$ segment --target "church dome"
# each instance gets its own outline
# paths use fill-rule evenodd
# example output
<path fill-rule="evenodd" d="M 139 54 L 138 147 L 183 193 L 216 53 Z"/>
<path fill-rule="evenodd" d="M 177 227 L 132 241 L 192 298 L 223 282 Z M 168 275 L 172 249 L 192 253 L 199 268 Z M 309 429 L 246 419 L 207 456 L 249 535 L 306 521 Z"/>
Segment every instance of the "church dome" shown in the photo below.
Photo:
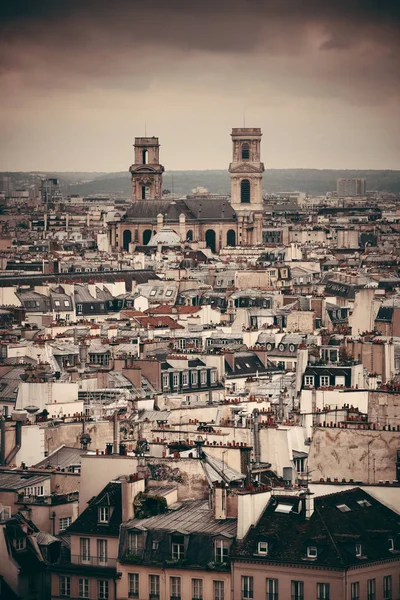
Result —
<path fill-rule="evenodd" d="M 168 227 L 165 226 L 149 240 L 148 246 L 157 247 L 160 243 L 162 246 L 173 247 L 180 246 L 181 242 L 180 237 L 175 231 Z"/>

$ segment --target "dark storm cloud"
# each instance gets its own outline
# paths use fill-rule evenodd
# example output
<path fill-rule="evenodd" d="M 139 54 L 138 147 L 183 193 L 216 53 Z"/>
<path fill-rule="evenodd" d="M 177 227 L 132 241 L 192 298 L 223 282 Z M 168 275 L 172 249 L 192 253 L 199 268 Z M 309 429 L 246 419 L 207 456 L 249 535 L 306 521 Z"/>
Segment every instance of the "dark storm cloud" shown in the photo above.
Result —
<path fill-rule="evenodd" d="M 53 158 L 47 134 L 57 149 L 60 137 L 55 133 L 63 123 L 63 141 L 58 153 L 66 162 L 78 152 L 76 139 L 92 140 L 91 157 L 83 150 L 79 160 L 64 163 L 68 169 L 87 159 L 97 168 L 105 145 L 95 135 L 108 135 L 115 152 L 128 122 L 133 126 L 125 136 L 130 140 L 148 114 L 170 144 L 170 155 L 181 161 L 176 122 L 181 120 L 204 136 L 204 144 L 209 147 L 204 124 L 204 113 L 210 129 L 225 128 L 248 108 L 282 143 L 280 164 L 289 159 L 297 167 L 299 157 L 312 167 L 319 158 L 320 140 L 337 138 L 336 156 L 331 162 L 345 167 L 343 138 L 349 145 L 350 159 L 371 140 L 371 161 L 390 159 L 395 142 L 400 94 L 400 0 L 196 0 L 23 0 L 4 0 L 0 5 L 0 124 L 12 142 L 0 156 L 6 162 L 30 160 L 33 153 Z M 315 133 L 314 147 L 300 149 L 289 158 L 290 134 L 306 141 L 311 131 Z M 358 126 L 364 133 L 363 141 L 351 140 L 354 117 L 359 118 Z M 208 169 L 218 160 L 224 165 L 226 149 L 209 157 Z M 205 154 L 199 148 L 197 157 L 203 161 Z M 288 135 L 281 136 L 287 123 Z"/>

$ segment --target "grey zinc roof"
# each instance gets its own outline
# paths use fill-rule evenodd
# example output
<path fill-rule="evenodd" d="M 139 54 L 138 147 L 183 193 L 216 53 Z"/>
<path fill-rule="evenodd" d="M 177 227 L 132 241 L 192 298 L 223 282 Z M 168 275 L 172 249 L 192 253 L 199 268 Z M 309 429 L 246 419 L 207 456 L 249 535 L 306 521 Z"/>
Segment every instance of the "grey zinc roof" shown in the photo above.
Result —
<path fill-rule="evenodd" d="M 225 481 L 227 482 L 240 481 L 244 480 L 246 476 L 242 474 L 231 468 L 225 463 L 218 459 L 205 453 L 205 458 L 204 467 L 207 477 L 211 483 L 218 481 Z"/>
<path fill-rule="evenodd" d="M 50 476 L 41 475 L 23 476 L 18 473 L 13 473 L 4 473 L 0 474 L 0 490 L 19 490 L 23 488 L 28 487 L 34 486 L 42 483 L 50 478 Z"/>
<path fill-rule="evenodd" d="M 48 465 L 54 467 L 67 468 L 72 465 L 77 465 L 81 464 L 81 454 L 87 454 L 88 451 L 77 448 L 68 447 L 64 445 L 53 452 L 47 457 L 35 465 L 35 467 L 40 467 Z"/>
<path fill-rule="evenodd" d="M 219 535 L 223 535 L 232 538 L 236 536 L 237 523 L 237 519 L 215 520 L 212 509 L 209 508 L 208 501 L 202 500 L 191 500 L 183 503 L 181 508 L 176 510 L 145 519 L 133 519 L 124 524 L 130 529 L 139 528 L 143 530 L 155 529 L 168 531 L 172 532 L 177 531 L 188 534 L 193 533 L 207 533 L 214 536 Z"/>

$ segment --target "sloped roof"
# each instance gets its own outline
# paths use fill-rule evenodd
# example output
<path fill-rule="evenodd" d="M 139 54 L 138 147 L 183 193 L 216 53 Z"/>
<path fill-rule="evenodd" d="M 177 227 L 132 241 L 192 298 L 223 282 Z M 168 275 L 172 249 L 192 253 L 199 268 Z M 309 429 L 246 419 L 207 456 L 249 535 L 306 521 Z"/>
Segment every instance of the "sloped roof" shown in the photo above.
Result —
<path fill-rule="evenodd" d="M 254 559 L 259 541 L 268 541 L 268 554 L 265 558 L 268 562 L 293 563 L 306 566 L 343 568 L 348 566 L 357 565 L 400 557 L 389 550 L 388 538 L 392 537 L 397 544 L 400 527 L 398 514 L 388 508 L 359 488 L 353 489 L 315 498 L 315 509 L 310 519 L 306 521 L 304 512 L 305 506 L 304 497 L 300 508 L 299 497 L 281 496 L 272 498 L 256 526 L 251 527 L 244 540 L 236 543 L 234 555 L 243 558 Z M 307 546 L 315 546 L 317 550 L 317 558 L 307 559 Z M 286 513 L 276 511 L 278 503 L 293 507 Z M 356 557 L 355 548 L 356 542 L 362 545 L 362 558 Z M 344 512 L 339 507 L 343 505 L 347 507 Z M 258 554 L 258 561 L 263 559 Z"/>

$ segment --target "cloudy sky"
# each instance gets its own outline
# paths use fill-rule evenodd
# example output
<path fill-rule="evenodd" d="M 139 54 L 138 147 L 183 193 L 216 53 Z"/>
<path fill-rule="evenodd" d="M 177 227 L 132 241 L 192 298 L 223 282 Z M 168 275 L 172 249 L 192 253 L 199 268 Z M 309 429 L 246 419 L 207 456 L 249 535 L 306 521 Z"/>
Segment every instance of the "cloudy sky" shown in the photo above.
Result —
<path fill-rule="evenodd" d="M 262 157 L 267 168 L 309 167 L 324 168 L 400 168 L 400 0 L 94 0 L 4 0 L 0 9 L 0 170 L 123 171 L 131 164 L 133 137 L 152 134 L 160 137 L 162 162 L 167 169 L 200 169 L 227 168 L 230 158 L 230 129 L 235 126 L 260 126 L 263 131 Z"/>

